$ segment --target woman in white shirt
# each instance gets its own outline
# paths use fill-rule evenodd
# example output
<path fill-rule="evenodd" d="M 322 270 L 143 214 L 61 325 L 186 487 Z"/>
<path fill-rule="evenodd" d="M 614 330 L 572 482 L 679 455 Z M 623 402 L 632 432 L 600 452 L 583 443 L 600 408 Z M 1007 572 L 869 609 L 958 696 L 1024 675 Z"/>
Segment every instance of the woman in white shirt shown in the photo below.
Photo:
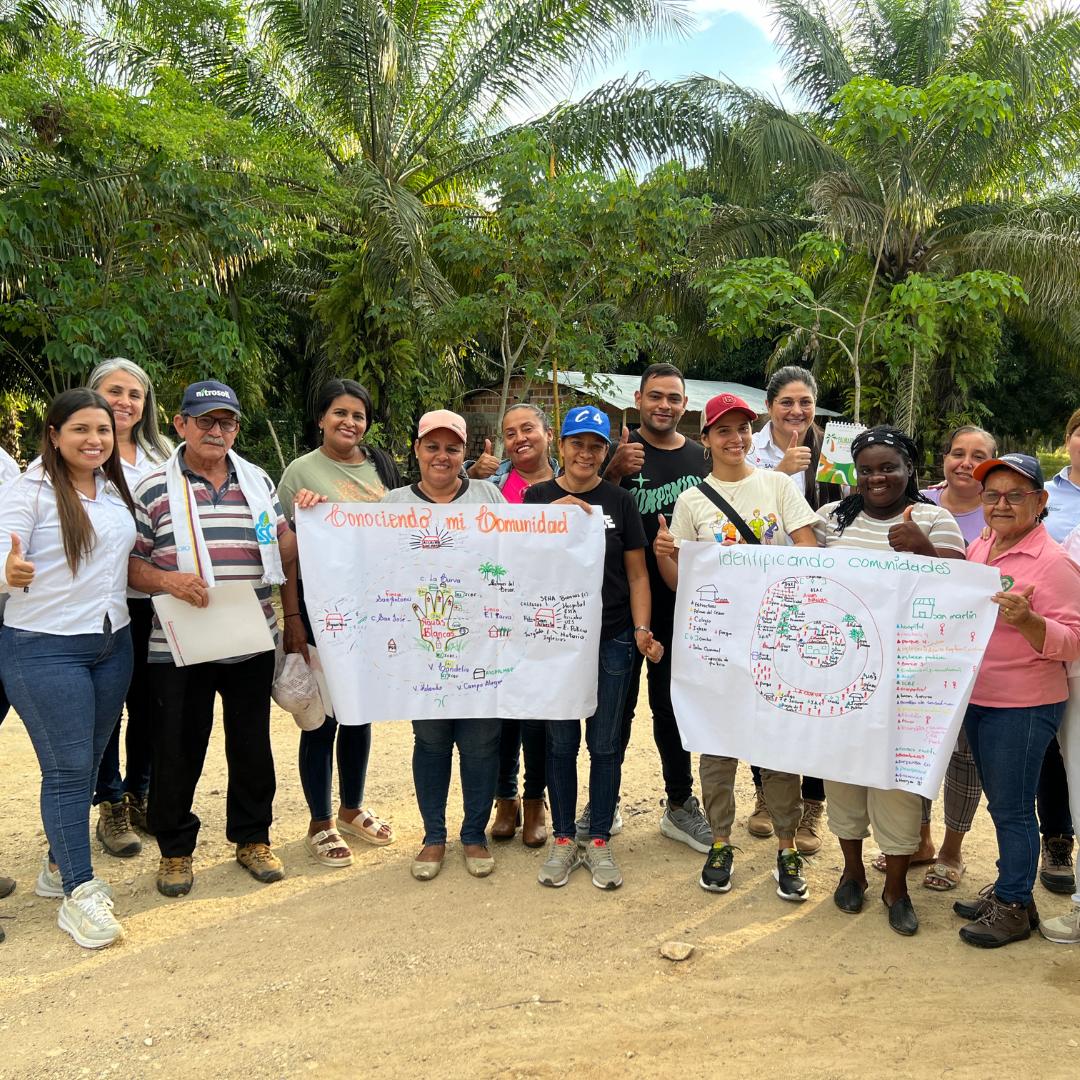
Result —
<path fill-rule="evenodd" d="M 5 488 L 0 503 L 0 564 L 4 586 L 11 593 L 0 633 L 0 678 L 32 741 L 42 772 L 41 809 L 50 852 L 37 884 L 38 895 L 64 896 L 57 924 L 85 948 L 98 948 L 113 943 L 123 932 L 112 914 L 111 887 L 94 876 L 90 855 L 89 810 L 99 762 L 128 688 L 132 663 L 126 591 L 128 557 L 135 540 L 134 508 L 120 463 L 112 412 L 102 396 L 81 387 L 58 395 L 46 415 L 40 460 Z M 50 862 L 60 870 L 50 874 Z"/>
<path fill-rule="evenodd" d="M 754 436 L 748 460 L 757 469 L 770 469 L 785 474 L 813 509 L 844 496 L 844 490 L 837 484 L 816 482 L 824 432 L 816 424 L 817 383 L 812 373 L 804 367 L 789 364 L 774 372 L 766 385 L 766 403 L 769 419 Z M 801 782 L 803 810 L 796 833 L 796 846 L 801 854 L 815 855 L 822 847 L 822 823 L 825 795 L 823 780 L 803 775 Z M 755 808 L 748 820 L 748 829 L 755 837 L 766 838 L 773 834 L 773 822 L 763 792 L 761 771 L 752 765 L 752 777 L 755 787 Z"/>
<path fill-rule="evenodd" d="M 101 760 L 93 801 L 100 811 L 95 834 L 107 853 L 124 858 L 139 854 L 143 845 L 133 826 L 147 832 L 147 806 L 151 763 L 152 699 L 147 657 L 153 613 L 150 597 L 129 588 L 127 594 L 134 667 L 126 699 L 127 723 L 125 740 L 126 773 L 120 774 L 120 713 Z M 173 448 L 158 430 L 156 397 L 150 378 L 140 366 L 127 359 L 118 357 L 103 361 L 92 371 L 87 386 L 101 394 L 112 408 L 119 458 L 129 490 L 133 492 L 141 478 L 168 459 Z"/>

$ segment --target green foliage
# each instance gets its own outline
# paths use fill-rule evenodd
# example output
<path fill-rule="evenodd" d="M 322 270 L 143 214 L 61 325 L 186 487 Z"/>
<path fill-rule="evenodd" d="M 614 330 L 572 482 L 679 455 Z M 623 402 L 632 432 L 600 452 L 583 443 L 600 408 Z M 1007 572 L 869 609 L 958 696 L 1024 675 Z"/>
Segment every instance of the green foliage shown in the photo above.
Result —
<path fill-rule="evenodd" d="M 686 267 L 685 252 L 692 236 L 707 221 L 708 201 L 687 193 L 685 175 L 677 166 L 665 166 L 640 183 L 624 172 L 610 178 L 592 172 L 560 172 L 548 176 L 549 159 L 534 139 L 524 137 L 496 168 L 489 196 L 495 209 L 469 217 L 447 216 L 432 229 L 432 253 L 459 292 L 433 316 L 432 325 L 440 338 L 468 349 L 482 371 L 499 373 L 505 410 L 510 378 L 520 371 L 529 382 L 550 366 L 589 373 L 617 370 L 660 347 L 675 330 L 674 321 L 660 313 L 643 311 L 634 299 Z"/>
<path fill-rule="evenodd" d="M 3 190 L 0 199 L 0 325 L 3 331 L 0 365 L 5 377 L 47 396 L 82 380 L 100 359 L 121 354 L 137 361 L 168 387 L 208 375 L 235 380 L 249 396 L 258 395 L 271 359 L 243 315 L 243 279 L 263 262 L 286 255 L 302 229 L 283 209 L 289 197 L 265 174 L 288 158 L 286 146 L 256 134 L 247 122 L 231 120 L 207 104 L 175 73 L 161 80 L 146 97 L 94 83 L 85 70 L 83 54 L 63 42 L 61 51 L 40 54 L 0 75 L 0 133 L 13 152 L 3 164 Z M 294 154 L 298 173 L 306 169 Z"/>

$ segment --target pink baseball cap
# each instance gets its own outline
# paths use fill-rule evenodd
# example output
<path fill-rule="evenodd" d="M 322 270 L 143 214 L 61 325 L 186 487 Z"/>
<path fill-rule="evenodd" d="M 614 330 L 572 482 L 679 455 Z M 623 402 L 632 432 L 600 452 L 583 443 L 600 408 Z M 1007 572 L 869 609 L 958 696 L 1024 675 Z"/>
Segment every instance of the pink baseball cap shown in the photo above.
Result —
<path fill-rule="evenodd" d="M 458 414 L 449 410 L 442 409 L 427 412 L 420 419 L 418 427 L 417 437 L 420 438 L 437 429 L 447 429 L 460 438 L 463 442 L 467 442 L 467 431 L 465 419 Z"/>
<path fill-rule="evenodd" d="M 722 393 L 709 399 L 701 415 L 701 432 L 715 423 L 728 412 L 737 410 L 746 413 L 751 421 L 756 420 L 758 416 L 741 397 L 728 393 Z"/>

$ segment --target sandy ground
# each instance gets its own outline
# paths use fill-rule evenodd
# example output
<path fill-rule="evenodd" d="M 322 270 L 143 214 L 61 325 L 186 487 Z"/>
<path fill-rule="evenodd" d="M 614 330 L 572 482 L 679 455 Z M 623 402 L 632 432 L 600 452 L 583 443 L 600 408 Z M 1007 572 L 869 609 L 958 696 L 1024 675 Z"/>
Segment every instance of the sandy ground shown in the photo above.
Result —
<path fill-rule="evenodd" d="M 225 773 L 220 729 L 216 733 L 196 804 L 205 825 L 196 854 L 196 887 L 186 899 L 167 900 L 154 891 L 155 846 L 124 862 L 95 851 L 96 871 L 114 884 L 125 939 L 100 953 L 84 951 L 56 928 L 56 902 L 35 897 L 31 888 L 45 843 L 37 811 L 38 770 L 26 734 L 14 714 L 0 728 L 0 864 L 20 885 L 0 907 L 8 939 L 0 948 L 0 1077 L 495 1077 L 769 1075 L 822 1078 L 886 1075 L 940 1077 L 1075 1076 L 1080 1036 L 1080 950 L 1033 939 L 992 953 L 971 948 L 958 939 L 951 896 L 913 890 L 923 929 L 910 941 L 889 932 L 883 907 L 874 900 L 859 917 L 844 916 L 831 903 L 840 854 L 832 837 L 807 869 L 813 898 L 800 906 L 778 900 L 771 880 L 772 846 L 745 833 L 750 778 L 742 769 L 736 888 L 723 897 L 706 894 L 695 885 L 702 857 L 658 833 L 660 774 L 642 701 L 623 781 L 625 830 L 615 843 L 627 884 L 613 894 L 597 890 L 580 870 L 564 890 L 543 889 L 535 881 L 542 855 L 515 842 L 497 848 L 498 868 L 489 880 L 470 879 L 455 845 L 438 880 L 417 884 L 407 870 L 421 833 L 408 767 L 412 733 L 405 723 L 376 728 L 367 801 L 395 823 L 399 840 L 379 850 L 355 841 L 355 865 L 339 871 L 316 865 L 301 845 L 307 819 L 294 764 L 298 730 L 276 709 L 273 723 L 279 774 L 274 839 L 289 874 L 283 883 L 260 887 L 236 865 L 224 837 Z M 966 896 L 991 878 L 995 848 L 989 818 L 981 811 L 969 842 Z M 660 958 L 659 945 L 672 939 L 694 944 L 694 954 L 682 964 Z M 1043 914 L 1059 913 L 1068 901 L 1037 890 Z"/>

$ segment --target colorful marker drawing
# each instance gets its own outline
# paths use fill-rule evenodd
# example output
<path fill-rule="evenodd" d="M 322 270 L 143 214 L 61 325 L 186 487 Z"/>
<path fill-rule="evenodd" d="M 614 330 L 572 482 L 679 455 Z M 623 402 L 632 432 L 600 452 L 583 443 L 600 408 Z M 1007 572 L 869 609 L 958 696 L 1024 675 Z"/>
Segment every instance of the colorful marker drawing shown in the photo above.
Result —
<path fill-rule="evenodd" d="M 413 550 L 436 550 L 446 547 L 452 547 L 454 539 L 452 534 L 448 531 L 443 529 L 434 529 L 412 534 L 409 546 Z"/>
<path fill-rule="evenodd" d="M 822 576 L 788 577 L 770 586 L 761 600 L 750 650 L 752 678 L 757 691 L 767 702 L 785 711 L 811 716 L 838 716 L 865 708 L 881 681 L 883 664 L 879 634 L 870 611 L 854 592 L 837 582 Z"/>
<path fill-rule="evenodd" d="M 418 620 L 421 641 L 430 648 L 435 655 L 441 656 L 446 653 L 451 642 L 468 634 L 468 627 L 450 626 L 456 601 L 451 591 L 435 591 L 424 594 L 424 608 L 413 602 L 412 609 Z"/>
<path fill-rule="evenodd" d="M 351 622 L 350 616 L 336 610 L 333 610 L 322 613 L 322 630 L 335 638 L 349 629 Z"/>

